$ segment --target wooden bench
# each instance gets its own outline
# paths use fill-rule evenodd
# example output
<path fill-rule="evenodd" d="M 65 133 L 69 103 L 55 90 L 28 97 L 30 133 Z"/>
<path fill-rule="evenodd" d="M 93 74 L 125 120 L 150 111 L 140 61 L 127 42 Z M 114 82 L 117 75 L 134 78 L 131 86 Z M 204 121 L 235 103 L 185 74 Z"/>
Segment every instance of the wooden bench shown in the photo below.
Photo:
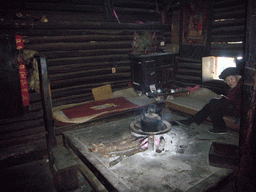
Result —
<path fill-rule="evenodd" d="M 185 113 L 193 115 L 197 113 L 198 111 L 202 109 L 202 107 L 206 104 L 213 98 L 219 96 L 219 95 L 210 90 L 206 88 L 200 88 L 200 89 L 187 95 L 185 95 L 171 99 L 166 101 L 166 107 Z M 224 120 L 226 123 L 227 127 L 237 130 L 239 130 L 240 126 L 240 122 L 236 124 L 234 119 L 231 117 L 226 116 L 225 115 Z M 210 121 L 209 117 L 208 120 Z"/>

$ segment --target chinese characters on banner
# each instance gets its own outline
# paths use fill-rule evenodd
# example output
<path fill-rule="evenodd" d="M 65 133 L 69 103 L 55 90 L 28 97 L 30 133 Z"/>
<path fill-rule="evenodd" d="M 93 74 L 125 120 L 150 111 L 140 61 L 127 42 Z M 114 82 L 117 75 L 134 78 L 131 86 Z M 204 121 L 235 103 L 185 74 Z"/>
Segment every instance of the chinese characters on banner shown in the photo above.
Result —
<path fill-rule="evenodd" d="M 20 82 L 21 88 L 21 92 L 23 104 L 23 106 L 28 106 L 29 104 L 29 94 L 28 87 L 27 74 L 25 64 L 20 61 L 18 57 L 19 68 Z M 18 50 L 23 49 L 24 47 L 23 39 L 21 35 L 16 35 L 16 45 Z"/>

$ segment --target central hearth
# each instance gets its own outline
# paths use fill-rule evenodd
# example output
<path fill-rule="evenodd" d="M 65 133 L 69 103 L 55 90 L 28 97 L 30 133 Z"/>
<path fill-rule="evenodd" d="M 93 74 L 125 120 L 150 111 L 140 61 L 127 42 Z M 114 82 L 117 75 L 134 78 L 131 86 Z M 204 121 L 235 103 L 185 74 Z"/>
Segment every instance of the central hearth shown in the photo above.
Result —
<path fill-rule="evenodd" d="M 130 129 L 133 135 L 137 136 L 154 135 L 161 135 L 167 133 L 171 130 L 171 124 L 165 120 L 162 120 L 161 126 L 160 124 L 162 130 L 156 131 L 145 131 L 142 129 L 141 120 L 142 119 L 137 119 L 133 120 L 130 124 Z"/>
<path fill-rule="evenodd" d="M 232 144 L 236 143 L 234 135 L 228 135 L 224 137 L 208 133 L 208 129 L 211 124 L 206 123 L 200 126 L 192 125 L 190 130 L 171 123 L 171 127 L 165 121 L 169 122 L 175 120 L 185 118 L 173 112 L 169 113 L 164 108 L 161 112 L 162 122 L 164 125 L 162 131 L 149 133 L 141 130 L 140 121 L 143 117 L 142 114 L 105 123 L 88 126 L 82 129 L 72 130 L 64 133 L 64 138 L 67 142 L 75 151 L 83 162 L 92 166 L 92 170 L 96 170 L 95 174 L 98 179 L 102 179 L 102 183 L 106 184 L 109 191 L 118 191 L 122 192 L 131 191 L 149 191 L 146 189 L 155 189 L 154 191 L 166 192 L 175 190 L 180 191 L 198 191 L 202 190 L 206 191 L 232 172 L 231 169 L 216 168 L 209 165 L 209 161 L 208 156 L 212 140 Z M 160 153 L 144 148 L 139 151 L 130 150 L 114 151 L 107 152 L 108 146 L 111 147 L 121 146 L 124 141 L 128 141 L 121 147 L 130 147 L 132 143 L 140 147 L 140 138 L 146 140 L 152 136 L 159 141 L 162 135 L 165 140 L 164 150 Z M 89 149 L 95 147 L 94 144 L 100 147 L 104 145 L 104 154 L 116 154 L 116 156 L 105 157 L 100 150 L 91 152 Z M 136 137 L 132 134 L 138 135 Z"/>
<path fill-rule="evenodd" d="M 159 115 L 157 106 L 155 105 L 149 105 L 148 107 L 144 108 L 142 117 L 138 119 L 138 118 L 134 120 L 130 123 L 130 126 L 131 134 L 137 137 L 147 137 L 146 144 L 147 142 L 147 147 L 149 151 L 155 151 L 159 153 L 161 153 L 164 149 L 165 142 L 164 135 L 164 134 L 168 133 L 171 129 L 171 124 L 165 120 L 164 121 L 160 115 Z M 161 139 L 155 139 L 155 135 L 159 135 Z"/>

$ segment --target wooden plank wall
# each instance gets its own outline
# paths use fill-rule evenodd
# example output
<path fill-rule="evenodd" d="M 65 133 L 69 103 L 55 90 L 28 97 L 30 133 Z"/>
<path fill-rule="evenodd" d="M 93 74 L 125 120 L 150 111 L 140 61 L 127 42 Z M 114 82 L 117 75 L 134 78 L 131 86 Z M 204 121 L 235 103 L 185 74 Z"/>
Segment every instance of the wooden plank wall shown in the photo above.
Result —
<path fill-rule="evenodd" d="M 106 16 L 107 1 L 85 1 L 77 0 L 71 1 L 63 0 L 59 5 L 57 1 L 44 1 L 38 2 L 31 0 L 25 0 L 22 7 L 26 14 L 22 18 L 18 18 L 14 15 L 16 10 L 11 10 L 9 17 L 3 19 L 1 23 L 1 32 L 13 31 L 16 34 L 21 34 L 24 40 L 25 49 L 34 50 L 39 52 L 45 55 L 47 59 L 49 76 L 51 84 L 53 107 L 66 104 L 87 101 L 93 99 L 91 89 L 106 84 L 110 83 L 114 90 L 127 88 L 130 81 L 130 63 L 128 54 L 132 52 L 132 44 L 133 35 L 135 31 L 139 32 L 146 31 L 156 32 L 158 36 L 166 35 L 167 42 L 170 34 L 170 25 L 160 25 L 158 16 L 155 12 L 155 1 L 139 1 L 136 3 L 127 4 L 122 1 L 113 1 L 116 12 L 118 14 L 120 23 L 115 18 Z M 22 116 L 9 119 L 0 120 L 0 146 L 1 152 L 0 154 L 1 166 L 17 163 L 17 159 L 21 162 L 27 154 L 35 158 L 41 158 L 46 155 L 46 144 L 41 99 L 39 94 L 32 92 L 30 94 L 30 101 L 29 112 Z M 56 127 L 57 141 L 61 143 L 61 133 L 66 130 L 61 126 L 58 130 Z M 37 21 L 37 18 L 42 18 L 43 15 L 49 22 Z M 113 74 L 111 68 L 116 66 L 116 73 Z M 135 21 L 140 21 L 145 24 L 139 24 Z"/>
<path fill-rule="evenodd" d="M 246 16 L 246 1 L 242 0 L 214 0 L 212 9 L 213 11 L 212 16 L 211 27 L 209 32 L 212 34 L 209 40 L 211 43 L 210 52 L 209 56 L 226 56 L 233 57 L 242 56 L 243 58 L 245 32 Z M 202 83 L 202 59 L 195 59 L 191 56 L 192 57 L 187 56 L 185 57 L 179 56 L 176 61 L 176 84 L 182 87 L 199 85 L 203 87 L 209 88 L 217 93 L 225 93 L 228 87 L 224 84 L 220 82 L 215 81 L 206 83 Z M 200 55 L 202 52 L 199 47 L 194 46 L 192 55 Z"/>

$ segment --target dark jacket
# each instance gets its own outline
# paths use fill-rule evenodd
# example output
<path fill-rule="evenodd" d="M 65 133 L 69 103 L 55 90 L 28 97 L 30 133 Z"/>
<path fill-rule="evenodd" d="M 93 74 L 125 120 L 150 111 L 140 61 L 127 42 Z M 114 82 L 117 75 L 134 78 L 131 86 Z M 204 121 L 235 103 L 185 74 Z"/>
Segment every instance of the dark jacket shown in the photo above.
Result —
<path fill-rule="evenodd" d="M 221 99 L 229 106 L 232 107 L 233 112 L 235 117 L 238 118 L 240 117 L 241 111 L 241 97 L 243 84 L 243 80 L 241 79 L 240 79 L 236 87 L 232 88 L 229 89 L 227 96 L 223 96 Z"/>

